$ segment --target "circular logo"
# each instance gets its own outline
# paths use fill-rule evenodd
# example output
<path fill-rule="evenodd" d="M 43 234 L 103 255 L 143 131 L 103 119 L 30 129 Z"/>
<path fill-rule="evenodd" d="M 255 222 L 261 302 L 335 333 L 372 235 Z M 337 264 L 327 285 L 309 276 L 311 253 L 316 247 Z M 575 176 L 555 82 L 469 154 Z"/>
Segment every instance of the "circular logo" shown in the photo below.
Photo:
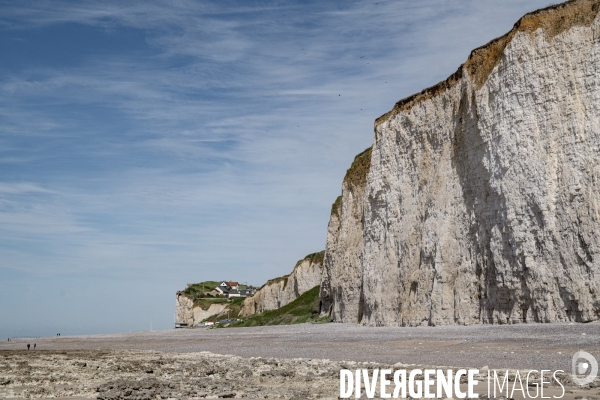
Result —
<path fill-rule="evenodd" d="M 580 350 L 573 355 L 572 362 L 572 378 L 573 382 L 581 386 L 592 382 L 598 374 L 598 364 L 594 356 L 587 352 Z"/>

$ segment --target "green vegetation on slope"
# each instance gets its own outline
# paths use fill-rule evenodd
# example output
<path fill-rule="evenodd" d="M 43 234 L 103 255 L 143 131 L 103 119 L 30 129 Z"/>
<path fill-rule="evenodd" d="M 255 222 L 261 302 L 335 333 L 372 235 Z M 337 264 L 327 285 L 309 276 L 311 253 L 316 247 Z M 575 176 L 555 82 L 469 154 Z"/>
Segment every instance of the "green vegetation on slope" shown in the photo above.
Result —
<path fill-rule="evenodd" d="M 211 315 L 203 319 L 201 322 L 210 321 L 216 322 L 222 319 L 229 318 L 237 318 L 242 307 L 242 304 L 245 298 L 239 297 L 241 298 L 234 298 L 230 300 L 222 299 L 215 299 L 222 303 L 226 303 L 226 308 L 218 314 Z M 201 299 L 206 301 L 209 306 L 211 305 L 210 299 Z M 209 307 L 201 307 L 206 310 Z M 217 301 L 212 300 L 212 303 L 216 303 Z"/>
<path fill-rule="evenodd" d="M 370 168 L 372 152 L 372 145 L 356 156 L 351 166 L 347 171 L 344 180 L 345 183 L 356 188 L 364 188 L 368 172 Z M 331 216 L 336 215 L 339 219 L 342 205 L 342 196 L 338 196 L 332 205 L 331 210 Z"/>
<path fill-rule="evenodd" d="M 370 168 L 372 151 L 372 147 L 370 147 L 365 150 L 356 156 L 351 166 L 347 171 L 344 180 L 345 182 L 356 187 L 364 187 L 366 182 L 366 178 Z"/>
<path fill-rule="evenodd" d="M 303 259 L 299 260 L 296 264 L 294 268 L 295 268 L 299 265 L 304 261 L 308 261 L 314 264 L 323 264 L 323 261 L 325 252 L 324 250 L 319 252 L 309 254 Z"/>
<path fill-rule="evenodd" d="M 208 310 L 212 304 L 226 304 L 229 302 L 228 299 L 224 298 L 193 298 L 192 301 L 193 299 L 194 306 L 200 307 L 204 310 Z"/>
<path fill-rule="evenodd" d="M 340 213 L 342 202 L 342 197 L 341 195 L 337 197 L 335 201 L 332 205 L 331 211 L 331 215 L 335 215 L 339 218 L 340 217 Z"/>
<path fill-rule="evenodd" d="M 237 318 L 242 307 L 242 303 L 246 299 L 241 297 L 239 298 L 233 298 L 228 305 L 228 314 L 229 318 Z"/>
<path fill-rule="evenodd" d="M 263 289 L 265 286 L 277 283 L 281 281 L 284 281 L 284 289 L 287 285 L 287 283 L 289 276 L 289 274 L 284 276 L 275 278 L 269 280 L 258 289 L 259 290 Z"/>
<path fill-rule="evenodd" d="M 278 309 L 267 311 L 247 317 L 242 321 L 229 325 L 232 327 L 242 327 L 272 325 L 281 325 L 294 324 L 308 322 L 320 323 L 332 321 L 328 318 L 319 318 L 320 298 L 319 296 L 320 286 L 316 286 L 302 294 L 301 296 L 292 302 Z"/>

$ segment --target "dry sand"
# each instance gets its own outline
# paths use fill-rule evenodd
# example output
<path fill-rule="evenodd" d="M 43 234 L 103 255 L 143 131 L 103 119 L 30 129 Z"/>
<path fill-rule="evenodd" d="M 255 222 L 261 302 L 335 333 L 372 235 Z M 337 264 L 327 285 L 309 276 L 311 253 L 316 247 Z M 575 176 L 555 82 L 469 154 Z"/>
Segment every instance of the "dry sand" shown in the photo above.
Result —
<path fill-rule="evenodd" d="M 487 366 L 492 369 L 561 369 L 570 373 L 572 354 L 582 348 L 600 359 L 600 323 L 584 324 L 542 324 L 491 326 L 459 326 L 404 328 L 367 328 L 346 324 L 305 325 L 226 329 L 200 329 L 85 336 L 39 338 L 34 340 L 16 339 L 0 344 L 0 398 L 85 398 L 142 400 L 146 399 L 239 397 L 258 398 L 337 398 L 339 394 L 339 370 L 364 368 L 355 362 L 371 362 L 369 368 L 413 369 L 422 366 L 480 367 Z M 587 398 L 600 399 L 599 380 L 586 387 L 576 387 L 569 383 L 569 378 L 566 374 L 563 382 L 569 384 L 564 399 Z M 24 350 L 27 343 L 36 342 L 37 350 Z M 552 388 L 550 394 L 561 395 L 560 389 Z"/>

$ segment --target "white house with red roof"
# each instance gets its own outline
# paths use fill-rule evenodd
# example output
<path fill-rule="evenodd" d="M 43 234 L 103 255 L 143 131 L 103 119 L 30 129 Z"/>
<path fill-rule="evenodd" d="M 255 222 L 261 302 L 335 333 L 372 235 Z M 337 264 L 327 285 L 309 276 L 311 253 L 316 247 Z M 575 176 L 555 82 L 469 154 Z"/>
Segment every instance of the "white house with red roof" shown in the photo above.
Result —
<path fill-rule="evenodd" d="M 222 281 L 218 287 L 237 290 L 239 287 L 239 286 L 238 282 L 232 281 Z"/>

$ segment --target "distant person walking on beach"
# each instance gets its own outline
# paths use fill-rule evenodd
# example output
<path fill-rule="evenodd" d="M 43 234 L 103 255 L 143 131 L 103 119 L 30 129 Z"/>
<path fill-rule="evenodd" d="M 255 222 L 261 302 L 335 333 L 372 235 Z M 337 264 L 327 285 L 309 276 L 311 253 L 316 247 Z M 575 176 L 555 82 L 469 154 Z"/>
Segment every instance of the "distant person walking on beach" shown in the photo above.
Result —
<path fill-rule="evenodd" d="M 36 343 L 34 343 L 34 351 L 36 348 Z"/>
<path fill-rule="evenodd" d="M 27 350 L 31 349 L 30 348 L 30 344 L 27 344 Z"/>

